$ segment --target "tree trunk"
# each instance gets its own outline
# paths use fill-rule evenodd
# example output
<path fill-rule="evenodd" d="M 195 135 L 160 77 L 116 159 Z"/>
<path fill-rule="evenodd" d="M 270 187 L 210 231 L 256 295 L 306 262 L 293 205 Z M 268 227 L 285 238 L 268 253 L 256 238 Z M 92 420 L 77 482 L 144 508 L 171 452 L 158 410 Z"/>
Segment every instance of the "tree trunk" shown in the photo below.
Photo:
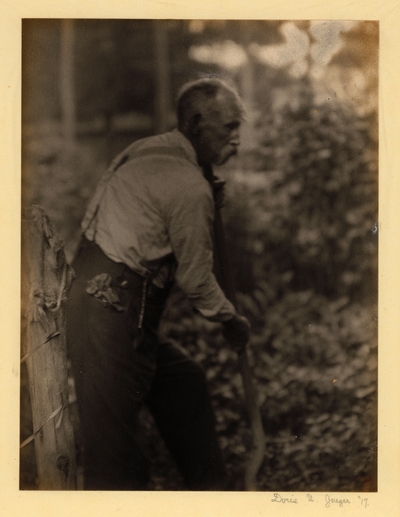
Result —
<path fill-rule="evenodd" d="M 74 145 L 76 133 L 76 118 L 75 97 L 74 74 L 74 24 L 73 20 L 67 19 L 61 21 L 60 59 L 59 82 L 60 96 L 62 119 L 63 134 L 66 146 Z"/>
<path fill-rule="evenodd" d="M 38 205 L 33 205 L 22 216 L 22 324 L 21 361 L 26 363 L 28 372 L 33 421 L 33 434 L 22 446 L 34 439 L 39 481 L 39 489 L 50 490 L 76 489 L 76 479 L 75 442 L 68 407 L 68 384 L 64 304 L 74 276 L 72 268 L 66 263 L 63 247 L 64 243 L 59 237 L 45 210 Z"/>
<path fill-rule="evenodd" d="M 169 129 L 170 110 L 170 99 L 171 95 L 170 88 L 169 46 L 168 41 L 168 27 L 158 20 L 154 20 L 155 61 L 156 87 L 155 110 L 155 134 L 162 133 Z"/>

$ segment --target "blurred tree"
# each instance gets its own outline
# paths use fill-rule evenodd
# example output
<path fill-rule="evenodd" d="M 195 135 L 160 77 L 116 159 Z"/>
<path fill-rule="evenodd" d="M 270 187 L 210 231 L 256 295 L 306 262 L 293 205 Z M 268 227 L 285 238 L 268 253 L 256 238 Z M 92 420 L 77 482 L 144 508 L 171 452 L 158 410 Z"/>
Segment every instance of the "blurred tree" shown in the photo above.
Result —
<path fill-rule="evenodd" d="M 67 145 L 73 145 L 76 135 L 76 113 L 75 92 L 74 69 L 74 24 L 73 20 L 61 20 L 60 64 L 60 76 L 59 81 L 62 118 L 63 135 Z"/>
<path fill-rule="evenodd" d="M 22 92 L 22 122 L 30 124 L 45 120 L 58 120 L 61 114 L 60 109 L 58 81 L 60 42 L 60 21 L 45 19 L 23 19 L 22 24 L 22 71 L 23 75 Z"/>
<path fill-rule="evenodd" d="M 169 41 L 167 28 L 163 23 L 156 20 L 153 27 L 155 41 L 156 69 L 156 87 L 155 110 L 155 133 L 163 133 L 169 129 L 169 120 L 171 111 L 170 72 Z"/>
<path fill-rule="evenodd" d="M 147 111 L 152 108 L 154 93 L 154 83 L 152 76 L 152 71 L 154 59 L 154 46 L 152 38 L 152 26 L 150 20 L 133 21 L 129 20 L 76 20 L 77 53 L 76 70 L 78 94 L 78 112 L 82 119 L 90 119 L 101 114 L 109 121 L 113 113 L 124 111 Z"/>

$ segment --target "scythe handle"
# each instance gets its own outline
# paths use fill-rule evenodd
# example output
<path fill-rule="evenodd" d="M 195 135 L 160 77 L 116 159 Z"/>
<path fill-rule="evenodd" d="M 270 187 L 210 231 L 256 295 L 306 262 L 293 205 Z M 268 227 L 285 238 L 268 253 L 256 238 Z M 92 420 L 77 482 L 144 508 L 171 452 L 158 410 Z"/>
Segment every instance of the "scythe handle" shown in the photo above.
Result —
<path fill-rule="evenodd" d="M 239 355 L 238 361 L 244 390 L 247 409 L 251 427 L 253 434 L 253 443 L 254 447 L 247 463 L 245 473 L 245 490 L 257 490 L 257 486 L 256 477 L 264 458 L 266 441 L 263 428 L 260 412 L 257 402 L 257 398 L 252 378 L 252 374 L 248 359 L 247 351 L 245 348 Z M 236 296 L 233 278 L 231 271 L 222 218 L 220 211 L 217 207 L 215 211 L 214 228 L 214 249 L 215 273 L 218 281 L 225 293 L 228 299 L 235 305 L 236 301 Z"/>

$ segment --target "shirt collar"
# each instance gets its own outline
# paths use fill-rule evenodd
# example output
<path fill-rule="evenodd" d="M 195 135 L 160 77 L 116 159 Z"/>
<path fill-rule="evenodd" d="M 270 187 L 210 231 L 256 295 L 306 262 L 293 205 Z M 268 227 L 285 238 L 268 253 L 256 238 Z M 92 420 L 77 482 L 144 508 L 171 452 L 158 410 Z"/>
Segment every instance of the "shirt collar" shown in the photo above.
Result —
<path fill-rule="evenodd" d="M 176 128 L 169 133 L 171 137 L 173 144 L 182 149 L 185 153 L 189 161 L 198 167 L 199 167 L 197 160 L 197 155 L 195 150 L 193 146 L 189 140 Z"/>

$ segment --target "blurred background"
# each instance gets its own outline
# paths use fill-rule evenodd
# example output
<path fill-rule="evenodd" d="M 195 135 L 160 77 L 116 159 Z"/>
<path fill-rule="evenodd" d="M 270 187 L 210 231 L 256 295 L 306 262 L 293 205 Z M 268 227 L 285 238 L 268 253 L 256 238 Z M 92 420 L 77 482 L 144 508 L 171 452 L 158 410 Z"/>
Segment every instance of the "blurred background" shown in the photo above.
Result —
<path fill-rule="evenodd" d="M 171 129 L 175 126 L 174 104 L 178 89 L 184 82 L 202 77 L 221 77 L 237 86 L 247 110 L 240 155 L 216 172 L 227 180 L 224 214 L 239 300 L 239 310 L 251 320 L 253 330 L 249 350 L 267 441 L 267 453 L 257 479 L 262 491 L 375 491 L 377 454 L 377 291 L 378 211 L 378 74 L 379 28 L 378 22 L 330 21 L 147 20 L 25 19 L 22 25 L 23 110 L 22 115 L 22 200 L 25 207 L 36 201 L 47 209 L 66 244 L 67 259 L 71 262 L 80 234 L 79 224 L 96 183 L 114 156 L 136 139 Z M 177 340 L 206 370 L 217 418 L 218 430 L 228 468 L 233 477 L 240 478 L 252 443 L 235 355 L 225 345 L 218 326 L 196 316 L 182 292 L 175 290 L 166 311 L 161 332 L 170 339 Z M 154 464 L 152 490 L 180 490 L 183 486 L 175 467 L 152 424 L 150 415 L 143 411 L 143 423 L 148 429 L 148 453 Z M 37 485 L 32 443 L 21 451 L 21 488 L 34 489 Z M 31 434 L 29 396 L 22 381 L 21 412 L 21 441 Z M 75 414 L 78 458 L 80 449 L 79 423 Z"/>

